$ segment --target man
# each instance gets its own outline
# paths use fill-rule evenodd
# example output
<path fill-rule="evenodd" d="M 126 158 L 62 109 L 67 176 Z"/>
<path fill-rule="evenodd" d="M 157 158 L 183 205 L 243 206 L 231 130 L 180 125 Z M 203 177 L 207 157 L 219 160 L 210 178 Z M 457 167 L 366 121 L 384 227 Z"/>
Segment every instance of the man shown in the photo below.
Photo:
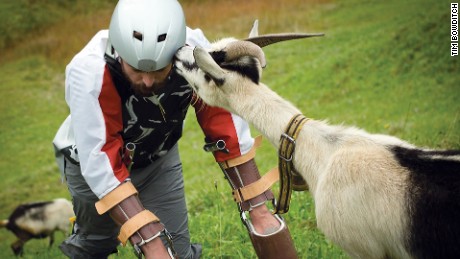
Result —
<path fill-rule="evenodd" d="M 240 188 L 257 181 L 260 176 L 253 159 L 254 140 L 250 135 L 249 127 L 242 119 L 221 109 L 206 106 L 194 93 L 186 81 L 175 73 L 172 62 L 175 53 L 183 44 L 209 46 L 208 42 L 200 30 L 192 30 L 186 27 L 183 11 L 177 0 L 120 0 L 113 13 L 108 31 L 100 31 L 91 40 L 72 60 L 66 68 L 65 97 L 71 113 L 59 130 L 53 142 L 56 149 L 57 158 L 72 197 L 76 218 L 73 234 L 61 244 L 60 249 L 71 258 L 104 258 L 113 253 L 120 242 L 124 244 L 129 240 L 138 254 L 150 258 L 200 258 L 202 247 L 198 244 L 190 244 L 182 171 L 177 142 L 181 136 L 185 115 L 190 105 L 195 107 L 197 117 L 209 143 L 225 143 L 225 151 L 210 148 L 234 189 Z M 249 212 L 251 220 L 250 225 L 257 237 L 250 236 L 258 255 L 274 248 L 284 255 L 296 254 L 288 231 L 281 219 L 272 215 L 264 203 L 274 198 L 269 190 L 262 190 L 254 197 L 239 202 L 241 212 Z M 283 240 L 269 238 L 281 235 Z M 270 242 L 264 241 L 267 236 Z"/>

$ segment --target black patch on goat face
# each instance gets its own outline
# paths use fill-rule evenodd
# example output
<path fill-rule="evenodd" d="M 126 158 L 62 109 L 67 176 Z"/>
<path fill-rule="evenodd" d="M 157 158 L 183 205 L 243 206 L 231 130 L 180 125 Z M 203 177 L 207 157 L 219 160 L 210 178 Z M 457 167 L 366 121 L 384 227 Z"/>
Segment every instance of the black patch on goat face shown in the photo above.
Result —
<path fill-rule="evenodd" d="M 212 80 L 211 76 L 207 74 L 206 75 L 205 73 L 204 78 L 207 84 L 208 83 L 209 84 Z"/>
<path fill-rule="evenodd" d="M 233 71 L 243 76 L 248 78 L 256 84 L 258 84 L 260 79 L 260 76 L 258 67 L 259 65 L 255 57 L 245 56 L 236 60 L 219 64 L 222 68 Z"/>
<path fill-rule="evenodd" d="M 226 58 L 226 52 L 224 51 L 214 51 L 209 53 L 215 62 L 220 65 L 221 63 L 225 62 Z"/>
<path fill-rule="evenodd" d="M 197 66 L 196 62 L 181 61 L 182 65 L 185 69 L 189 71 L 198 70 L 198 66 Z"/>
<path fill-rule="evenodd" d="M 204 78 L 208 84 L 211 80 L 218 86 L 222 86 L 224 84 L 225 80 L 226 79 L 214 78 L 209 75 L 210 74 L 206 74 L 205 73 Z"/>
<path fill-rule="evenodd" d="M 460 150 L 456 151 L 426 151 L 418 149 L 409 149 L 397 146 L 390 148 L 399 163 L 410 171 L 406 199 L 409 218 L 409 227 L 407 235 L 407 244 L 414 258 L 460 258 Z"/>

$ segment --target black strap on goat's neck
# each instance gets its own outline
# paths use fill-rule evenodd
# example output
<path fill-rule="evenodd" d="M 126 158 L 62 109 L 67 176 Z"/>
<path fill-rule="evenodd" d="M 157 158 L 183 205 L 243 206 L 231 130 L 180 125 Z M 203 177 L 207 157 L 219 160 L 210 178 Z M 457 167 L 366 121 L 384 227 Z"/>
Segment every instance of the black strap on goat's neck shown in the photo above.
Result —
<path fill-rule="evenodd" d="M 296 139 L 303 126 L 309 119 L 302 115 L 303 114 L 299 114 L 292 117 L 284 133 L 282 134 L 280 139 L 279 156 L 280 189 L 275 209 L 275 214 L 282 214 L 287 213 L 289 209 L 290 199 L 292 191 L 292 175 L 295 174 L 293 162 L 293 158 L 296 145 Z"/>

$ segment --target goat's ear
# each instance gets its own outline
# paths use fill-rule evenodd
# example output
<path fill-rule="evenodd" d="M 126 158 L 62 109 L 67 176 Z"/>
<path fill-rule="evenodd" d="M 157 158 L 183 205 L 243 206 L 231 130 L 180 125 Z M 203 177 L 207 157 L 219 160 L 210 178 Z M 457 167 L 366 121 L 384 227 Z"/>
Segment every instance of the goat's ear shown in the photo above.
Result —
<path fill-rule="evenodd" d="M 225 80 L 225 71 L 216 63 L 212 57 L 207 51 L 202 48 L 198 47 L 195 47 L 193 54 L 196 61 L 197 66 L 204 72 L 219 86 L 223 84 Z"/>

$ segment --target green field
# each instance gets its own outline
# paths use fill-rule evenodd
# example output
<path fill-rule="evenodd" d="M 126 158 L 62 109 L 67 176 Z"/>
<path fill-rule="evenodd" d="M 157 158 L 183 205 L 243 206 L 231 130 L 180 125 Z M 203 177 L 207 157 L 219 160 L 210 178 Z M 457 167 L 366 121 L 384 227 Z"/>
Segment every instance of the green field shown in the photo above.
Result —
<path fill-rule="evenodd" d="M 325 37 L 281 43 L 265 48 L 268 65 L 264 72 L 262 81 L 301 109 L 306 116 L 336 124 L 354 125 L 373 133 L 391 134 L 423 147 L 460 149 L 460 57 L 450 57 L 450 3 L 436 0 L 344 1 L 299 0 L 275 1 L 238 0 L 234 1 L 190 1 L 182 1 L 190 27 L 201 27 L 210 40 L 228 36 L 245 38 L 254 19 L 259 19 L 259 34 L 287 31 L 324 32 Z M 64 69 L 67 62 L 89 39 L 99 29 L 107 26 L 114 1 L 44 1 L 20 0 L 0 5 L 0 48 L 2 55 L 0 62 L 0 122 L 0 219 L 7 218 L 18 203 L 69 196 L 65 185 L 61 182 L 51 143 L 57 128 L 69 112 L 64 100 Z M 183 162 L 192 241 L 202 243 L 204 248 L 203 258 L 255 258 L 249 238 L 241 222 L 228 185 L 211 155 L 202 151 L 204 135 L 196 124 L 193 108 L 188 114 L 180 148 Z M 327 240 L 316 227 L 314 203 L 308 193 L 294 193 L 289 213 L 284 215 L 301 258 L 348 258 L 341 251 Z M 47 250 L 47 240 L 33 240 L 25 245 L 25 258 L 65 258 L 55 246 Z M 255 158 L 263 173 L 277 164 L 276 150 L 265 141 Z M 14 258 L 9 246 L 14 240 L 13 234 L 0 228 L 0 258 Z M 129 247 L 120 249 L 120 255 L 112 258 L 135 258 Z M 57 233 L 56 244 L 64 240 L 64 234 Z"/>

